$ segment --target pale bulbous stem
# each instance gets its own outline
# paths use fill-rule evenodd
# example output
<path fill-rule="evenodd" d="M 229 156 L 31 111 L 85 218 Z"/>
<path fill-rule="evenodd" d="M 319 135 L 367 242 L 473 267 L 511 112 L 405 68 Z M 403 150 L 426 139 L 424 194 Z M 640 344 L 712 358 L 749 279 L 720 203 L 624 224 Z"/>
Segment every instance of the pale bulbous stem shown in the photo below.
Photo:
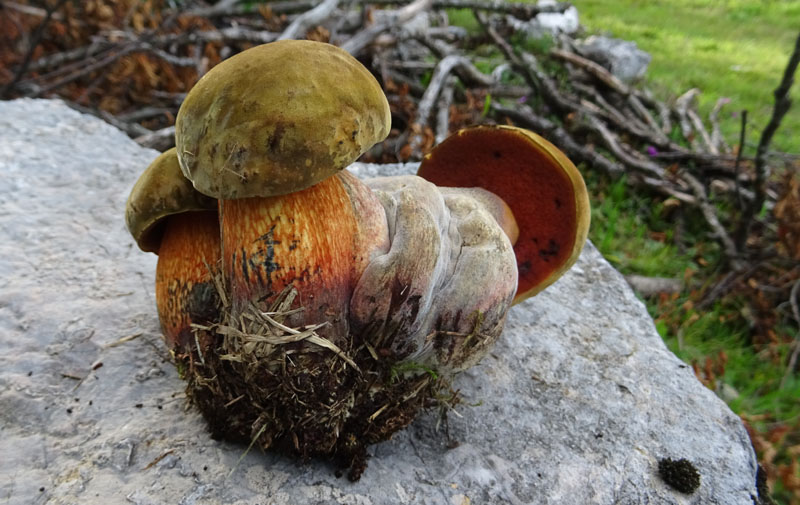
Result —
<path fill-rule="evenodd" d="M 492 216 L 509 239 L 512 245 L 516 244 L 520 232 L 519 227 L 512 211 L 508 204 L 499 196 L 485 189 L 476 187 L 472 188 L 455 188 L 441 187 L 440 190 L 443 195 L 460 195 L 472 198 L 485 208 Z"/>
<path fill-rule="evenodd" d="M 456 373 L 472 366 L 489 350 L 501 333 L 507 312 L 517 288 L 516 260 L 510 239 L 494 214 L 483 202 L 488 201 L 495 212 L 499 206 L 494 198 L 483 193 L 477 199 L 475 190 L 441 189 L 417 176 L 400 176 L 365 181 L 384 206 L 391 244 L 390 249 L 370 262 L 357 284 L 350 303 L 351 329 L 360 333 L 374 347 L 396 360 L 417 363 L 446 374 Z"/>

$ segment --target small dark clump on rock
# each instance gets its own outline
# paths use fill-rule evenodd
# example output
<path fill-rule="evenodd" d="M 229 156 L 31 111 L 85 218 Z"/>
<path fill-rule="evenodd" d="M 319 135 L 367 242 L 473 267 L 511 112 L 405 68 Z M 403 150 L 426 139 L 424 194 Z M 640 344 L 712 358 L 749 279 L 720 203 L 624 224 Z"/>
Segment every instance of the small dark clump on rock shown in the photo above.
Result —
<path fill-rule="evenodd" d="M 697 490 L 700 484 L 700 475 L 695 466 L 689 461 L 685 459 L 673 460 L 670 458 L 660 459 L 658 467 L 659 473 L 664 482 L 676 490 L 686 494 L 692 494 Z"/>

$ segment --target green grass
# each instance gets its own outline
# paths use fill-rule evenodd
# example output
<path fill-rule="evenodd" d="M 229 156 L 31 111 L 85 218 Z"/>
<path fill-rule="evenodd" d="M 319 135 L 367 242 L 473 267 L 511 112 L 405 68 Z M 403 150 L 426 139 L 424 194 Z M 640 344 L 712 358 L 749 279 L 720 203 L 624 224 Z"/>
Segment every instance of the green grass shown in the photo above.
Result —
<path fill-rule="evenodd" d="M 582 24 L 592 33 L 606 33 L 619 38 L 634 41 L 653 56 L 646 79 L 657 94 L 663 99 L 677 96 L 694 86 L 704 92 L 700 98 L 701 111 L 705 117 L 719 97 L 728 97 L 732 101 L 727 106 L 722 130 L 731 144 L 737 143 L 739 122 L 730 116 L 743 109 L 747 109 L 751 119 L 747 145 L 754 146 L 772 111 L 774 90 L 778 85 L 800 29 L 800 2 L 793 0 L 574 0 L 573 4 L 578 8 Z M 774 149 L 800 154 L 800 112 L 797 104 L 785 118 L 774 140 Z M 792 94 L 795 104 L 800 103 L 800 86 L 794 86 Z"/>
<path fill-rule="evenodd" d="M 723 383 L 733 388 L 736 394 L 728 393 L 726 399 L 729 405 L 736 413 L 754 416 L 769 414 L 776 419 L 787 421 L 800 417 L 800 380 L 793 376 L 781 387 L 785 369 L 774 362 L 785 363 L 789 345 L 770 347 L 769 351 L 775 353 L 774 359 L 766 359 L 753 351 L 753 345 L 748 341 L 749 330 L 733 307 L 718 305 L 707 311 L 700 312 L 687 305 L 685 297 L 680 297 L 671 304 L 681 309 L 665 313 L 662 308 L 651 303 L 649 308 L 656 321 L 657 327 L 669 348 L 683 361 L 696 364 L 702 369 L 707 358 L 715 360 L 715 375 L 712 386 L 718 391 Z"/>
<path fill-rule="evenodd" d="M 682 217 L 660 200 L 635 192 L 624 178 L 612 182 L 608 177 L 583 170 L 592 200 L 591 241 L 621 273 L 688 279 L 687 289 L 677 295 L 645 301 L 666 344 L 678 357 L 697 368 L 699 377 L 722 396 L 734 412 L 748 417 L 755 431 L 765 436 L 778 426 L 795 427 L 800 426 L 800 378 L 795 373 L 782 386 L 789 349 L 788 344 L 753 345 L 753 330 L 747 313 L 748 301 L 730 296 L 706 310 L 696 310 L 694 303 L 721 271 L 721 252 L 702 225 L 703 220 L 684 207 Z M 746 152 L 752 154 L 773 109 L 773 92 L 779 83 L 800 28 L 800 0 L 570 0 L 579 10 L 581 21 L 589 33 L 600 33 L 635 42 L 653 57 L 644 83 L 662 100 L 671 100 L 693 87 L 701 89 L 700 112 L 705 118 L 719 97 L 731 98 L 721 117 L 723 132 L 731 145 L 738 144 L 740 110 L 749 111 Z M 791 92 L 795 107 L 785 116 L 771 149 L 800 154 L 800 84 L 796 83 Z M 476 33 L 481 30 L 470 11 L 451 10 L 450 20 Z M 790 442 L 774 442 L 777 455 L 772 463 L 788 466 L 792 457 L 784 448 L 800 440 L 800 434 L 794 433 Z M 798 498 L 777 479 L 772 493 L 779 503 L 789 503 Z M 547 41 L 513 40 L 516 45 L 535 52 L 546 51 Z M 480 68 L 488 72 L 502 58 L 492 53 Z M 796 328 L 776 328 L 784 336 L 795 334 Z"/>
<path fill-rule="evenodd" d="M 749 116 L 746 145 L 748 153 L 753 153 L 763 128 L 771 115 L 774 102 L 773 92 L 779 83 L 800 28 L 800 1 L 794 0 L 573 0 L 578 9 L 581 23 L 589 33 L 605 34 L 634 42 L 653 56 L 644 81 L 661 100 L 670 100 L 695 87 L 702 91 L 699 100 L 700 112 L 705 119 L 719 97 L 728 97 L 731 101 L 723 110 L 721 120 L 723 133 L 731 146 L 738 143 L 740 123 L 738 118 L 741 110 L 747 110 Z M 800 154 L 800 86 L 794 86 L 791 95 L 796 105 L 785 118 L 773 141 L 773 149 Z M 481 29 L 471 11 L 464 9 L 448 9 L 451 23 L 464 27 L 473 34 Z"/>

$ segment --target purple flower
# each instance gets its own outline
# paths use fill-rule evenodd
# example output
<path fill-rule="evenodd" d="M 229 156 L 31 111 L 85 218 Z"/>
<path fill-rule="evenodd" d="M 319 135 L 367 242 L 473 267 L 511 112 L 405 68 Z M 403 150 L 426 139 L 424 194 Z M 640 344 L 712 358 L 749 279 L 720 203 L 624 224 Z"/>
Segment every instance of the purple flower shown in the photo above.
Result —
<path fill-rule="evenodd" d="M 657 155 L 658 154 L 658 150 L 653 146 L 648 146 L 646 152 L 647 150 L 647 154 L 652 157 Z"/>
<path fill-rule="evenodd" d="M 526 96 L 523 96 L 518 99 L 518 103 L 523 104 L 527 102 L 528 98 L 527 94 Z"/>

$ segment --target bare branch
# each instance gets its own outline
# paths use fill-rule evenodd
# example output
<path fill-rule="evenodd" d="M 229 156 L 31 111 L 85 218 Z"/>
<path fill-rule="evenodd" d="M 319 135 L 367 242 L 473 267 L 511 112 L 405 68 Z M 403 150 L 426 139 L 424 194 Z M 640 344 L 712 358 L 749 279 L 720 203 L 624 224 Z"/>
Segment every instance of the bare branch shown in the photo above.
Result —
<path fill-rule="evenodd" d="M 245 2 L 241 0 L 223 0 L 210 7 L 200 8 L 189 10 L 180 15 L 194 16 L 207 18 L 242 15 L 257 11 L 259 3 L 255 2 Z M 287 1 L 270 2 L 268 5 L 271 12 L 275 14 L 288 14 L 307 11 L 320 3 L 319 0 L 289 0 Z"/>
<path fill-rule="evenodd" d="M 565 151 L 573 160 L 585 162 L 612 176 L 621 176 L 625 171 L 625 167 L 603 156 L 585 145 L 574 140 L 570 134 L 562 127 L 549 120 L 537 115 L 527 106 L 515 108 L 505 107 L 493 102 L 490 107 L 496 115 L 509 118 L 516 123 L 531 129 L 546 138 Z"/>
<path fill-rule="evenodd" d="M 430 9 L 433 0 L 416 0 L 396 11 L 384 21 L 373 25 L 361 31 L 340 46 L 343 49 L 354 55 L 358 55 L 382 33 L 393 27 L 407 22 L 420 12 Z"/>
<path fill-rule="evenodd" d="M 150 130 L 136 123 L 122 121 L 111 114 L 104 111 L 83 106 L 70 101 L 64 101 L 71 108 L 79 112 L 92 115 L 100 118 L 117 128 L 125 132 L 132 137 L 144 135 L 150 133 Z"/>
<path fill-rule="evenodd" d="M 139 136 L 134 139 L 141 146 L 155 149 L 162 152 L 169 149 L 175 145 L 175 125 L 168 127 Z"/>
<path fill-rule="evenodd" d="M 11 1 L 7 0 L 0 2 L 0 6 L 7 9 L 12 10 L 28 15 L 43 18 L 47 17 L 48 13 L 46 9 L 40 8 Z M 63 16 L 59 13 L 52 13 L 51 18 L 57 20 L 63 20 Z"/>
<path fill-rule="evenodd" d="M 730 153 L 730 147 L 725 140 L 722 134 L 719 119 L 719 115 L 723 107 L 729 103 L 730 103 L 730 98 L 722 97 L 718 99 L 709 115 L 709 121 L 712 126 L 711 139 L 712 144 L 716 147 L 718 153 L 722 152 L 726 153 Z"/>
<path fill-rule="evenodd" d="M 792 351 L 789 358 L 786 370 L 780 384 L 780 388 L 783 388 L 791 375 L 794 371 L 800 354 L 800 331 L 799 329 L 791 346 Z M 790 293 L 790 304 L 792 309 L 792 313 L 797 324 L 800 325 L 800 307 L 798 307 L 798 297 L 800 294 L 800 280 L 797 280 L 794 284 Z"/>
<path fill-rule="evenodd" d="M 455 71 L 463 82 L 468 85 L 475 85 L 483 87 L 489 87 L 497 83 L 493 76 L 484 74 L 466 57 L 462 57 L 456 66 Z M 449 56 L 458 54 L 456 49 L 443 41 L 436 40 L 428 36 L 415 37 L 433 52 L 439 58 L 445 58 Z"/>
<path fill-rule="evenodd" d="M 692 109 L 688 109 L 687 112 L 688 117 L 692 124 L 695 130 L 699 133 L 702 140 L 706 147 L 707 152 L 717 156 L 719 152 L 716 146 L 713 142 L 698 113 Z"/>
<path fill-rule="evenodd" d="M 775 102 L 772 115 L 769 122 L 763 131 L 757 149 L 755 161 L 755 173 L 756 177 L 754 187 L 756 197 L 745 212 L 742 221 L 743 225 L 750 228 L 753 217 L 761 210 L 766 198 L 766 183 L 770 175 L 770 171 L 766 161 L 767 153 L 770 143 L 784 116 L 792 106 L 789 92 L 794 80 L 794 76 L 800 63 L 800 34 L 798 34 L 794 49 L 785 69 L 783 77 L 778 87 L 774 92 Z"/>
<path fill-rule="evenodd" d="M 675 105 L 675 112 L 677 116 L 683 137 L 690 143 L 695 151 L 697 145 L 692 135 L 693 131 L 692 125 L 688 117 L 688 112 L 696 98 L 700 94 L 700 90 L 696 88 L 692 88 L 678 98 Z"/>
<path fill-rule="evenodd" d="M 509 14 L 520 19 L 530 19 L 541 13 L 563 13 L 572 5 L 566 2 L 562 2 L 551 5 L 544 5 L 540 6 L 532 3 L 515 3 L 502 0 L 434 0 L 432 6 L 437 9 L 452 8 L 459 8 L 495 12 Z M 365 3 L 377 5 L 400 4 L 405 0 L 361 0 Z"/>
<path fill-rule="evenodd" d="M 577 65 L 588 72 L 613 90 L 623 95 L 629 95 L 631 92 L 628 86 L 600 65 L 590 60 L 572 52 L 561 49 L 551 49 L 550 52 L 551 55 L 568 62 Z"/>
<path fill-rule="evenodd" d="M 297 17 L 284 31 L 277 40 L 294 39 L 304 37 L 308 29 L 326 20 L 336 8 L 339 4 L 339 0 L 325 0 L 312 9 Z"/>
<path fill-rule="evenodd" d="M 437 115 L 435 135 L 435 143 L 439 144 L 449 135 L 450 109 L 453 101 L 454 89 L 457 80 L 451 75 L 446 80 L 440 95 L 437 107 Z"/>
<path fill-rule="evenodd" d="M 46 10 L 46 14 L 44 18 L 39 24 L 31 37 L 28 49 L 19 68 L 12 79 L 0 91 L 0 99 L 5 98 L 9 98 L 12 91 L 26 73 L 30 64 L 33 53 L 41 41 L 44 31 L 52 18 L 53 14 L 63 6 L 67 0 L 59 0 L 53 7 Z"/>
<path fill-rule="evenodd" d="M 421 159 L 425 128 L 428 124 L 429 117 L 439 95 L 448 77 L 453 70 L 460 66 L 472 66 L 471 62 L 465 57 L 460 55 L 450 55 L 442 59 L 436 67 L 433 74 L 429 85 L 419 104 L 415 120 L 411 127 L 412 134 L 409 140 L 413 159 Z"/>

